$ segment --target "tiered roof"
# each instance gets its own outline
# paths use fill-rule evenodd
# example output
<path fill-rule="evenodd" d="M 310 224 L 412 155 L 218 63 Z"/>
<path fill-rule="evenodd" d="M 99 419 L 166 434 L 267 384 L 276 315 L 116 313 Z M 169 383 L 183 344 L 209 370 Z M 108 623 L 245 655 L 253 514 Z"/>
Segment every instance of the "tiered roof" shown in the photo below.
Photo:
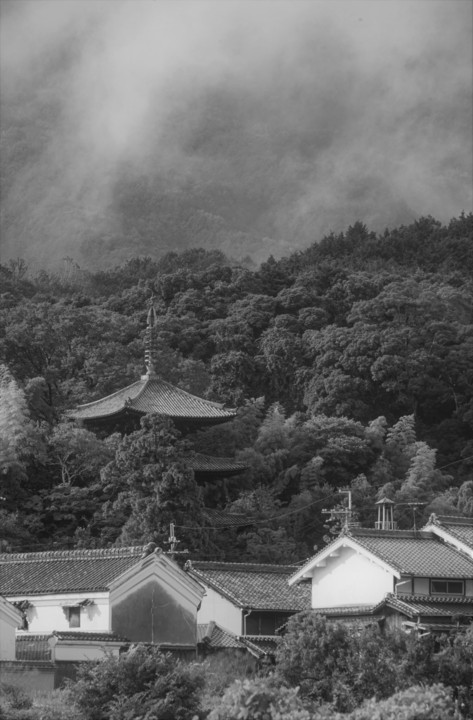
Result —
<path fill-rule="evenodd" d="M 90 424 L 119 422 L 128 416 L 138 417 L 153 413 L 165 416 L 176 422 L 189 421 L 200 424 L 215 424 L 233 419 L 237 411 L 225 408 L 223 404 L 209 401 L 191 394 L 161 379 L 157 372 L 156 328 L 157 324 L 157 315 L 151 298 L 147 319 L 144 359 L 147 371 L 138 381 L 104 398 L 81 405 L 68 413 L 69 417 Z"/>
<path fill-rule="evenodd" d="M 296 587 L 289 587 L 287 581 L 296 568 L 291 565 L 275 565 L 259 564 L 194 561 L 187 563 L 186 568 L 193 578 L 211 587 L 240 608 L 264 611 L 296 612 L 310 609 L 311 588 L 309 583 L 303 583 Z"/>
<path fill-rule="evenodd" d="M 156 376 L 148 373 L 134 383 L 102 399 L 81 405 L 69 412 L 69 417 L 88 423 L 101 420 L 116 421 L 123 415 L 131 415 L 140 416 L 154 413 L 168 417 L 174 421 L 196 421 L 202 424 L 214 424 L 228 421 L 235 417 L 236 411 L 232 409 L 225 409 L 223 404 L 213 402 L 200 398 L 172 385 Z"/>

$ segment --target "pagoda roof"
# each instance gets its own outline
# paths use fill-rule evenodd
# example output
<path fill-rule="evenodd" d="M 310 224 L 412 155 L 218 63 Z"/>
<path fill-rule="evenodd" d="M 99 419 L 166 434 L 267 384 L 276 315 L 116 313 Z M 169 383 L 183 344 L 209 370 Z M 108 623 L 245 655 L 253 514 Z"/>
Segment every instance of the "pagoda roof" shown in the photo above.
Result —
<path fill-rule="evenodd" d="M 117 418 L 127 412 L 135 413 L 139 415 L 154 414 L 162 415 L 175 420 L 192 420 L 215 423 L 222 422 L 233 419 L 237 412 L 233 409 L 226 409 L 223 404 L 214 402 L 197 397 L 171 384 L 152 374 L 148 373 L 139 380 L 128 386 L 108 396 L 92 402 L 80 405 L 67 413 L 69 417 L 86 422 Z"/>
<path fill-rule="evenodd" d="M 228 476 L 238 474 L 243 472 L 248 468 L 245 464 L 236 462 L 233 458 L 212 456 L 196 453 L 188 462 L 191 468 L 197 473 L 216 475 L 223 475 Z"/>

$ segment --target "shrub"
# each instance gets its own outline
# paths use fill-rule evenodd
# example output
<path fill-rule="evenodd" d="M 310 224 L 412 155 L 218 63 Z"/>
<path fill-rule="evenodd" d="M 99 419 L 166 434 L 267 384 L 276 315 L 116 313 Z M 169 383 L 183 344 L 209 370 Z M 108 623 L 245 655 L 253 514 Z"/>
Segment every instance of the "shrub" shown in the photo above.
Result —
<path fill-rule="evenodd" d="M 414 686 L 395 694 L 388 699 L 380 702 L 373 699 L 364 703 L 363 706 L 353 712 L 348 716 L 337 716 L 337 720 L 449 720 L 455 717 L 454 704 L 449 691 L 441 685 L 434 685 L 429 687 Z"/>
<path fill-rule="evenodd" d="M 0 700 L 3 707 L 7 707 L 13 709 L 26 709 L 32 707 L 33 703 L 30 697 L 18 686 L 5 683 L 0 683 Z"/>
<path fill-rule="evenodd" d="M 96 662 L 85 663 L 79 667 L 77 680 L 73 683 L 69 682 L 69 693 L 87 720 L 130 720 L 136 719 L 151 720 L 188 720 L 199 710 L 200 692 L 204 683 L 202 674 L 196 665 L 188 665 L 176 660 L 169 654 L 162 653 L 159 649 L 142 646 L 137 646 L 117 658 L 112 657 Z"/>
<path fill-rule="evenodd" d="M 221 697 L 232 682 L 238 679 L 242 680 L 253 677 L 257 674 L 257 662 L 255 658 L 248 653 L 242 654 L 219 652 L 209 655 L 201 664 L 202 670 L 205 677 L 205 686 L 202 698 L 202 705 L 203 709 L 213 708 L 216 698 Z"/>
<path fill-rule="evenodd" d="M 288 621 L 287 632 L 277 650 L 277 671 L 291 685 L 300 685 L 302 694 L 315 700 L 333 703 L 336 709 L 345 712 L 352 710 L 365 699 L 374 696 L 381 698 L 387 697 L 397 690 L 400 682 L 395 648 L 389 638 L 384 637 L 376 628 L 351 627 L 345 624 L 329 622 L 324 618 L 310 612 L 296 615 Z"/>
<path fill-rule="evenodd" d="M 298 694 L 297 688 L 290 688 L 283 686 L 273 677 L 248 680 L 236 680 L 227 690 L 208 716 L 208 720 L 311 720 L 311 715 L 303 706 Z"/>

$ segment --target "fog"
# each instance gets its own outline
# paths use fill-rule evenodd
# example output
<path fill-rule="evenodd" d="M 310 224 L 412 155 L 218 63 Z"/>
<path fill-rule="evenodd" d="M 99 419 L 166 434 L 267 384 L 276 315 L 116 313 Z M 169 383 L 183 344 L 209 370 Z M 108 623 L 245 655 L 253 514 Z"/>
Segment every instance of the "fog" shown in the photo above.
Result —
<path fill-rule="evenodd" d="M 84 265 L 106 265 L 137 253 L 155 254 L 191 245 L 221 246 L 227 253 L 240 242 L 236 255 L 250 252 L 256 260 L 306 246 L 332 230 L 338 232 L 359 220 L 378 231 L 430 214 L 443 222 L 472 208 L 472 4 L 466 0 L 367 0 L 287 0 L 191 1 L 139 0 L 1 0 L 1 254 L 2 262 L 20 255 L 47 266 L 68 255 Z"/>

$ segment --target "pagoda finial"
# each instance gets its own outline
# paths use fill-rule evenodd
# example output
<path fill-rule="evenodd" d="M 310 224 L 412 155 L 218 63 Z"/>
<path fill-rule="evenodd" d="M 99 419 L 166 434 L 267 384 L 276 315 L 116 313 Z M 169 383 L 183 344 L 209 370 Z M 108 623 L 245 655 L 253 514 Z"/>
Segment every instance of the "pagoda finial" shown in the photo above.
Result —
<path fill-rule="evenodd" d="M 148 377 L 156 374 L 156 334 L 157 316 L 154 304 L 154 294 L 148 302 L 147 327 L 145 337 L 145 363 Z"/>

